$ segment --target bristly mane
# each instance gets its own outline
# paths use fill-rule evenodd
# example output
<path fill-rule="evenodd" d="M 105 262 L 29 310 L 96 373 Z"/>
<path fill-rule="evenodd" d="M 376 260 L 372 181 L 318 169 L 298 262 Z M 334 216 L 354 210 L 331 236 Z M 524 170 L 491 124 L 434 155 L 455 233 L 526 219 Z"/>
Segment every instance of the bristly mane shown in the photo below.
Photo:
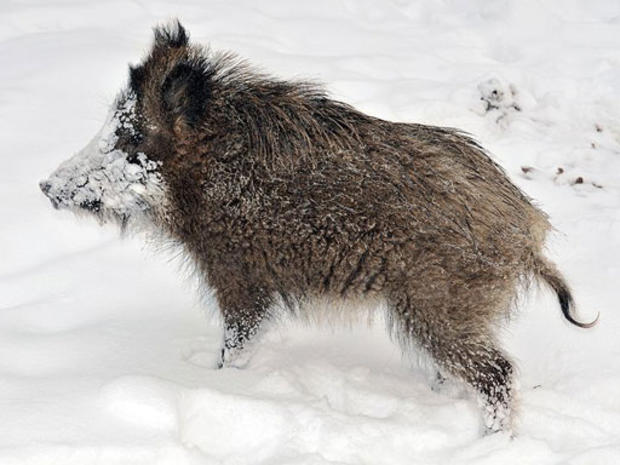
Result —
<path fill-rule="evenodd" d="M 368 123 L 376 119 L 363 114 L 347 104 L 330 99 L 328 94 L 320 83 L 305 80 L 287 81 L 273 77 L 258 71 L 232 53 L 213 53 L 204 48 L 199 50 L 199 56 L 194 62 L 202 64 L 204 75 L 211 74 L 214 100 L 221 96 L 227 100 L 218 104 L 224 105 L 229 121 L 236 119 L 249 130 L 248 137 L 250 151 L 268 158 L 274 154 L 290 153 L 293 147 L 297 147 L 296 152 L 302 154 L 327 149 L 334 151 L 359 147 L 361 142 L 358 133 L 360 123 Z"/>

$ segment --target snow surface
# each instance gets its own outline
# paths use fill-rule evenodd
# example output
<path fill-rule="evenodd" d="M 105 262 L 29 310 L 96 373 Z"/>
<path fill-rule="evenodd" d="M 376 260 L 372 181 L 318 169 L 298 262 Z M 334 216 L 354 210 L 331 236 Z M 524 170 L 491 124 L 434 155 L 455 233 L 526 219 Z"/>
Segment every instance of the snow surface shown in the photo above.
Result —
<path fill-rule="evenodd" d="M 318 0 L 309 2 L 267 1 L 95 2 L 32 0 L 0 3 L 0 135 L 3 164 L 0 177 L 0 464 L 267 464 L 280 465 L 371 464 L 620 464 L 620 322 L 616 294 L 620 263 L 620 4 L 617 0 L 525 1 L 442 0 L 437 2 Z M 173 253 L 162 253 L 145 246 L 141 237 L 120 241 L 118 231 L 53 210 L 36 185 L 62 161 L 83 147 L 101 127 L 113 98 L 126 80 L 128 61 L 136 62 L 151 44 L 150 26 L 178 15 L 196 40 L 235 51 L 278 76 L 321 79 L 334 96 L 382 118 L 461 127 L 475 135 L 507 170 L 513 179 L 548 212 L 558 232 L 549 240 L 549 253 L 572 283 L 584 320 L 602 312 L 598 327 L 585 332 L 564 323 L 553 295 L 541 290 L 523 298 L 520 314 L 507 325 L 503 340 L 520 366 L 520 425 L 516 439 L 502 434 L 480 437 L 477 404 L 456 384 L 436 393 L 429 388 L 429 374 L 415 357 L 404 359 L 379 326 L 346 328 L 309 328 L 291 323 L 272 329 L 246 369 L 213 370 L 221 337 L 210 298 L 202 302 Z"/>

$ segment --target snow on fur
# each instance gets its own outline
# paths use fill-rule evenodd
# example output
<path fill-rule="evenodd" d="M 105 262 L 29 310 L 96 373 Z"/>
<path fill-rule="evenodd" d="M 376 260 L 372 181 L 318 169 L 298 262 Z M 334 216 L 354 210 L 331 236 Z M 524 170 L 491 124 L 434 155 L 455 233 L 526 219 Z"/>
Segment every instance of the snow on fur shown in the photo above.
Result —
<path fill-rule="evenodd" d="M 116 148 L 119 130 L 124 130 L 131 134 L 136 134 L 136 129 L 133 124 L 136 96 L 128 91 L 117 98 L 104 125 L 88 145 L 71 158 L 61 164 L 41 186 L 56 208 L 67 208 L 77 212 L 83 209 L 93 211 L 99 218 L 116 220 L 124 225 L 130 217 L 135 220 L 164 200 L 164 190 L 163 181 L 158 171 L 161 162 L 148 160 L 144 153 L 138 153 L 134 160 L 129 161 L 127 152 Z"/>

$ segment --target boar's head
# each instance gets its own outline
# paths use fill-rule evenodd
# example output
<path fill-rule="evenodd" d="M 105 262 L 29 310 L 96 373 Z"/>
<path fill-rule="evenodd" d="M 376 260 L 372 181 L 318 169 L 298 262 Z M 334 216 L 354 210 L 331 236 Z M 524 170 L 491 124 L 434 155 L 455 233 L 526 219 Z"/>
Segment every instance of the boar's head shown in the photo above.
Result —
<path fill-rule="evenodd" d="M 128 85 L 118 94 L 102 128 L 86 147 L 60 165 L 47 179 L 40 182 L 40 187 L 55 208 L 93 214 L 102 222 L 113 221 L 124 227 L 161 216 L 166 202 L 167 188 L 162 166 L 173 163 L 178 153 L 179 139 L 198 129 L 210 91 L 210 82 L 213 72 L 207 60 L 205 50 L 190 46 L 186 31 L 178 21 L 169 26 L 155 29 L 155 41 L 149 54 L 141 64 L 130 68 Z"/>

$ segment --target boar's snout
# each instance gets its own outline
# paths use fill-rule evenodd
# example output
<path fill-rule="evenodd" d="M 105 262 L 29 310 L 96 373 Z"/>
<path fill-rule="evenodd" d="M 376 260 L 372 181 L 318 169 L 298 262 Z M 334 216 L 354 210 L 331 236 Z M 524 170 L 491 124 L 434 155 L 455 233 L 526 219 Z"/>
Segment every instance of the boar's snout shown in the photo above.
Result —
<path fill-rule="evenodd" d="M 54 208 L 57 209 L 59 208 L 60 199 L 59 199 L 55 196 L 51 194 L 50 193 L 52 186 L 50 182 L 44 180 L 39 183 L 39 186 L 41 190 L 50 200 Z"/>
<path fill-rule="evenodd" d="M 41 181 L 39 184 L 40 187 L 43 193 L 47 195 L 49 192 L 51 188 L 51 184 L 49 182 L 45 181 Z"/>

